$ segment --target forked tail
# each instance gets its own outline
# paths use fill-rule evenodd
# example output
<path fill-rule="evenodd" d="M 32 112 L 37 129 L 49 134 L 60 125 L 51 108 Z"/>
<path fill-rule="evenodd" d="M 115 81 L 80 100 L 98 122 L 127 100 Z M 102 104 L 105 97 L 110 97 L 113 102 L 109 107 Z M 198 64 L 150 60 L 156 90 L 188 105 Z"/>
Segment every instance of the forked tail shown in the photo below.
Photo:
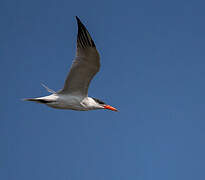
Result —
<path fill-rule="evenodd" d="M 53 102 L 54 101 L 42 99 L 32 98 L 28 98 L 26 99 L 22 99 L 25 101 L 31 101 L 39 103 L 45 104 Z"/>
<path fill-rule="evenodd" d="M 27 98 L 22 100 L 27 101 L 31 101 L 39 103 L 46 104 L 54 102 L 56 102 L 56 101 L 50 98 L 46 98 L 50 96 L 46 96 L 46 97 L 32 98 Z M 57 94 L 56 93 L 54 90 L 50 89 L 45 85 L 42 83 L 40 84 L 49 92 L 53 94 Z"/>

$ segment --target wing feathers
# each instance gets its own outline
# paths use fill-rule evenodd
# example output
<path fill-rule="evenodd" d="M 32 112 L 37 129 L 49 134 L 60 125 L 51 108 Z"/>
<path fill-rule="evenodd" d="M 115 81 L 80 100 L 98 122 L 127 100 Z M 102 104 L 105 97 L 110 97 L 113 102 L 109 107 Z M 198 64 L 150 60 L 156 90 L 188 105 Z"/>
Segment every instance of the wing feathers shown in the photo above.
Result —
<path fill-rule="evenodd" d="M 77 21 L 78 25 L 78 32 L 77 43 L 77 47 L 83 48 L 90 47 L 96 47 L 93 40 L 92 39 L 89 33 L 85 27 L 81 22 L 79 18 L 76 16 Z"/>
<path fill-rule="evenodd" d="M 58 92 L 58 93 L 63 94 L 77 94 L 83 96 L 87 96 L 89 84 L 92 79 L 99 70 L 100 68 L 100 58 L 98 52 L 94 43 L 89 33 L 85 27 L 81 22 L 78 17 L 76 17 L 78 26 L 77 45 L 76 56 L 69 73 L 66 79 L 63 89 Z"/>

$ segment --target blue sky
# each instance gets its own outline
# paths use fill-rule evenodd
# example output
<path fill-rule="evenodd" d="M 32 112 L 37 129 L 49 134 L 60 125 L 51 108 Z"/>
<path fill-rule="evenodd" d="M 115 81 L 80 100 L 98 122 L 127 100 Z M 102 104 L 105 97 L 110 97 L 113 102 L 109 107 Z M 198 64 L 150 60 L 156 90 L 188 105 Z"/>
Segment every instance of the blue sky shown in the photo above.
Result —
<path fill-rule="evenodd" d="M 1 83 L 0 128 L 0 179 L 9 180 L 104 180 L 183 180 L 204 180 L 205 145 L 204 141 L 205 135 L 205 98 L 204 94 L 205 90 L 205 22 L 204 1 L 184 1 L 180 0 L 166 1 L 153 0 L 139 1 L 100 1 L 88 0 L 84 1 L 48 0 L 40 1 L 16 0 L 2 0 L 0 4 L 0 20 L 1 24 L 0 43 L 0 79 Z M 42 96 L 48 94 L 40 84 L 44 83 L 56 91 L 61 88 L 75 54 L 77 27 L 75 18 L 77 14 L 90 32 L 101 55 L 101 70 L 92 82 L 89 91 L 89 95 L 101 99 L 107 103 L 118 108 L 121 112 L 101 111 L 80 112 L 52 109 L 43 105 L 21 101 L 22 98 Z"/>

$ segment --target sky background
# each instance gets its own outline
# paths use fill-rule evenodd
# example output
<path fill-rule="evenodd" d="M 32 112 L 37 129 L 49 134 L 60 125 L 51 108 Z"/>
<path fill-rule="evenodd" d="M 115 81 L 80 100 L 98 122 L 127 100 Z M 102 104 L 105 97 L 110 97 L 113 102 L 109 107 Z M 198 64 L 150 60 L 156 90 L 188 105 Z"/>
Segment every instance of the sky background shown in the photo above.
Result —
<path fill-rule="evenodd" d="M 0 0 L 0 7 L 0 80 L 1 84 L 0 121 L 0 179 L 5 180 L 165 180 L 205 180 L 205 140 L 205 29 L 205 20 L 204 1 L 196 0 L 180 0 L 166 1 L 162 0 L 126 1 L 118 0 L 114 1 L 108 0 L 101 1 L 91 0 L 70 1 L 66 0 Z M 39 84 L 43 82 L 52 89 L 59 90 L 63 85 L 64 81 L 75 55 L 77 28 L 75 17 L 77 14 L 89 31 L 101 55 L 101 70 L 92 82 L 89 91 L 89 95 L 98 98 L 119 109 L 119 113 L 101 110 L 82 112 L 52 109 L 44 105 L 20 101 L 24 98 L 42 96 L 50 94 Z"/>

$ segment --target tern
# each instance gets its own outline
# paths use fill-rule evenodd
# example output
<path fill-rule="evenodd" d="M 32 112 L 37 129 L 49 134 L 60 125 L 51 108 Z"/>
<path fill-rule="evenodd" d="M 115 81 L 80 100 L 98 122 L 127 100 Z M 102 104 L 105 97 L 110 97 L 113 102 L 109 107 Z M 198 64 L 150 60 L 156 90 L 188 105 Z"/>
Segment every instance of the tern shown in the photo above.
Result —
<path fill-rule="evenodd" d="M 73 62 L 70 70 L 65 81 L 63 88 L 57 92 L 50 89 L 43 84 L 42 84 L 51 95 L 36 98 L 32 98 L 24 99 L 26 101 L 33 101 L 39 103 L 44 104 L 50 107 L 60 109 L 67 109 L 81 111 L 85 111 L 99 109 L 106 109 L 114 111 L 117 111 L 117 109 L 111 106 L 96 98 L 88 97 L 88 88 L 91 81 L 96 74 L 100 68 L 100 57 L 94 42 L 91 37 L 88 31 L 77 16 L 76 17 L 78 26 L 77 43 L 76 56 Z"/>

